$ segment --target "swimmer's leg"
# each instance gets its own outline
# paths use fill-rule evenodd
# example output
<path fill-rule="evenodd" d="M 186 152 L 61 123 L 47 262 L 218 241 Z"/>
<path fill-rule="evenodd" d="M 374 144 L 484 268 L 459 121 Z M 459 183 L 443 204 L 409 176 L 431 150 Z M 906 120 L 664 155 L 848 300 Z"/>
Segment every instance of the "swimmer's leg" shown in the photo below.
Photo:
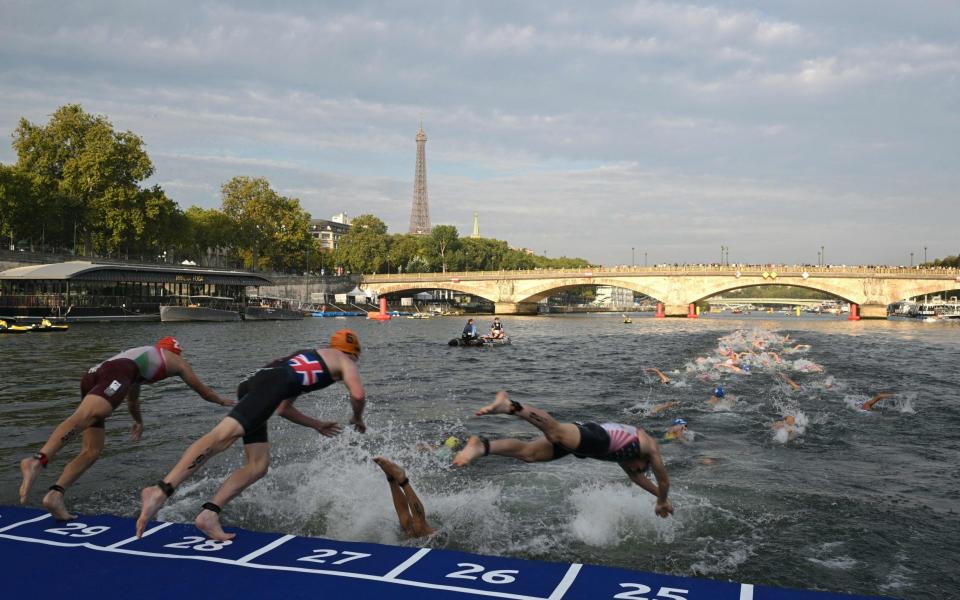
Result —
<path fill-rule="evenodd" d="M 867 411 L 871 410 L 874 405 L 878 402 L 886 398 L 892 397 L 895 394 L 887 392 L 881 392 L 876 395 L 872 398 L 863 404 L 862 409 Z"/>
<path fill-rule="evenodd" d="M 192 444 L 185 452 L 177 464 L 161 482 L 173 490 L 201 467 L 210 458 L 228 448 L 238 439 L 244 435 L 244 429 L 238 421 L 228 415 L 208 433 Z M 143 488 L 141 493 L 142 509 L 136 525 L 137 537 L 141 536 L 149 521 L 154 518 L 169 496 L 159 485 Z"/>
<path fill-rule="evenodd" d="M 87 470 L 98 460 L 105 443 L 105 430 L 101 423 L 84 430 L 82 451 L 67 465 L 56 483 L 45 496 L 43 500 L 43 505 L 57 520 L 70 520 L 77 517 L 68 512 L 65 505 L 65 491 Z"/>
<path fill-rule="evenodd" d="M 232 472 L 216 493 L 211 501 L 217 508 L 222 508 L 245 489 L 267 474 L 270 462 L 269 443 L 249 443 L 244 446 L 244 463 L 242 467 Z M 220 524 L 218 512 L 208 509 L 204 509 L 197 516 L 195 520 L 196 527 L 206 534 L 208 538 L 223 541 L 231 539 L 236 535 L 224 532 Z"/>
<path fill-rule="evenodd" d="M 531 442 L 525 442 L 515 439 L 488 440 L 485 445 L 484 439 L 477 436 L 471 436 L 464 448 L 454 458 L 452 463 L 456 466 L 464 466 L 478 458 L 491 454 L 519 459 L 529 463 L 538 462 L 546 462 L 553 459 L 553 444 L 544 437 Z"/>
<path fill-rule="evenodd" d="M 557 443 L 567 448 L 576 449 L 580 443 L 580 432 L 578 427 L 571 423 L 561 423 L 557 421 L 547 412 L 528 405 L 522 405 L 509 399 L 507 392 L 499 391 L 493 403 L 478 410 L 476 416 L 482 416 L 488 414 L 512 414 L 524 420 L 533 425 L 543 432 L 548 440 L 552 443 Z"/>
<path fill-rule="evenodd" d="M 19 489 L 20 503 L 25 503 L 30 490 L 39 471 L 48 461 L 53 459 L 66 443 L 95 423 L 109 417 L 113 410 L 112 406 L 105 398 L 92 394 L 85 396 L 74 413 L 60 424 L 54 431 L 37 455 L 43 458 L 31 457 L 23 459 L 20 464 L 23 479 Z"/>
<path fill-rule="evenodd" d="M 424 508 L 408 479 L 404 470 L 384 457 L 378 457 L 373 459 L 386 474 L 390 486 L 392 498 L 400 525 L 407 536 L 413 538 L 425 536 L 434 532 L 427 522 Z"/>

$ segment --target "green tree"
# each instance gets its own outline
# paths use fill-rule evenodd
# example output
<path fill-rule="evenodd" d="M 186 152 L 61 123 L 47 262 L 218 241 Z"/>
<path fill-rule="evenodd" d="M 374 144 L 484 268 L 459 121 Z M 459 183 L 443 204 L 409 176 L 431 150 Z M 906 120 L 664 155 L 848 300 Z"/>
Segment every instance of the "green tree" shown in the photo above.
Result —
<path fill-rule="evenodd" d="M 131 132 L 117 132 L 105 117 L 86 113 L 79 105 L 65 105 L 56 110 L 46 125 L 36 125 L 22 118 L 13 135 L 13 145 L 18 157 L 16 168 L 28 178 L 40 198 L 44 198 L 44 214 L 58 214 L 60 225 L 55 232 L 58 244 L 65 245 L 68 231 L 79 227 L 85 238 L 85 252 L 118 250 L 124 242 L 141 235 L 144 227 L 135 211 L 130 212 L 138 203 L 140 193 L 139 184 L 153 174 L 153 167 L 140 138 Z"/>
<path fill-rule="evenodd" d="M 397 272 L 429 272 L 429 262 L 426 257 L 428 253 L 427 246 L 427 238 L 421 235 L 406 233 L 391 236 L 388 245 L 388 260 L 393 270 Z"/>
<path fill-rule="evenodd" d="M 388 237 L 386 224 L 377 217 L 370 215 L 361 215 L 352 220 L 350 229 L 340 239 L 336 253 L 336 260 L 351 271 L 363 273 L 379 273 L 386 265 Z"/>
<path fill-rule="evenodd" d="M 305 263 L 305 254 L 312 244 L 309 232 L 309 216 L 300 206 L 299 200 L 282 197 L 273 190 L 266 179 L 237 176 L 222 186 L 222 210 L 234 223 L 240 254 L 253 271 L 259 269 L 262 254 L 271 268 L 288 270 L 300 267 Z"/>
<path fill-rule="evenodd" d="M 457 230 L 454 226 L 448 225 L 438 225 L 433 227 L 431 232 L 427 239 L 427 249 L 430 254 L 429 258 L 432 264 L 440 265 L 443 273 L 447 272 L 447 257 L 448 253 L 453 253 L 458 250 L 460 241 Z"/>
<path fill-rule="evenodd" d="M 9 237 L 11 247 L 15 245 L 18 238 L 30 238 L 35 233 L 40 234 L 37 226 L 41 220 L 37 218 L 35 199 L 29 180 L 18 170 L 12 166 L 0 164 L 0 238 Z"/>

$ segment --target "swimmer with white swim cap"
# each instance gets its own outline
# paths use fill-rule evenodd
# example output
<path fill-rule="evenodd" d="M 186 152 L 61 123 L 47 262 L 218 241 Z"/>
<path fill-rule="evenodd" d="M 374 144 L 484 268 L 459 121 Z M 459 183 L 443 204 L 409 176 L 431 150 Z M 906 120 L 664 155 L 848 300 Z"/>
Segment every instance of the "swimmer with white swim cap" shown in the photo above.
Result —
<path fill-rule="evenodd" d="M 683 441 L 688 428 L 688 424 L 686 420 L 682 418 L 677 418 L 672 421 L 671 427 L 668 428 L 663 437 L 663 441 Z"/>

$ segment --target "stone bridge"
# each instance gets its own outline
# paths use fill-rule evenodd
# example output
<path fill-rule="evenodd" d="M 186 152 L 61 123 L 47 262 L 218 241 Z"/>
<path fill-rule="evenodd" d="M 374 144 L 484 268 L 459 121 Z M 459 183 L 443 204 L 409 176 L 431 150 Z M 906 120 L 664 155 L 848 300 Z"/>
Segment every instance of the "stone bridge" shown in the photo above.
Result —
<path fill-rule="evenodd" d="M 663 304 L 666 316 L 686 316 L 691 304 L 734 289 L 767 285 L 789 285 L 822 291 L 857 305 L 863 318 L 886 318 L 888 305 L 908 298 L 960 289 L 960 270 L 941 268 L 855 267 L 817 266 L 758 266 L 682 265 L 644 268 L 636 267 L 511 271 L 485 271 L 454 273 L 419 273 L 364 276 L 360 287 L 372 295 L 415 293 L 427 290 L 444 289 L 481 297 L 493 302 L 496 314 L 536 314 L 538 301 L 564 290 L 584 285 L 617 286 L 655 298 Z"/>

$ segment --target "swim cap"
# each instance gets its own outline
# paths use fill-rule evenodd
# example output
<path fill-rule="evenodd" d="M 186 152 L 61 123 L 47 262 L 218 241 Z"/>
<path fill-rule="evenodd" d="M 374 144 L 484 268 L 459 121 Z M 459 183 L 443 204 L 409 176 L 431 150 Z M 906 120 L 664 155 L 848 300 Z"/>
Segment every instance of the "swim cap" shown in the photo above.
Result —
<path fill-rule="evenodd" d="M 792 415 L 787 415 L 784 420 L 784 422 L 788 425 L 794 425 L 795 423 L 795 417 Z"/>
<path fill-rule="evenodd" d="M 687 425 L 687 421 L 685 419 L 681 418 L 677 418 L 673 420 L 673 425 Z"/>
<path fill-rule="evenodd" d="M 164 349 L 174 353 L 181 356 L 182 349 L 178 341 L 174 337 L 168 336 L 163 338 L 156 343 L 156 347 L 160 349 Z"/>
<path fill-rule="evenodd" d="M 751 365 L 743 365 L 741 368 L 742 371 L 746 372 L 750 372 L 751 367 L 749 366 Z"/>
<path fill-rule="evenodd" d="M 714 396 L 718 398 L 724 398 L 725 394 L 724 390 L 721 386 L 717 386 L 714 391 Z"/>
<path fill-rule="evenodd" d="M 341 329 L 333 334 L 330 341 L 330 347 L 358 357 L 361 352 L 361 349 L 358 337 L 351 329 Z"/>
<path fill-rule="evenodd" d="M 450 436 L 443 442 L 443 446 L 451 450 L 457 450 L 464 444 L 461 440 L 454 436 Z"/>

